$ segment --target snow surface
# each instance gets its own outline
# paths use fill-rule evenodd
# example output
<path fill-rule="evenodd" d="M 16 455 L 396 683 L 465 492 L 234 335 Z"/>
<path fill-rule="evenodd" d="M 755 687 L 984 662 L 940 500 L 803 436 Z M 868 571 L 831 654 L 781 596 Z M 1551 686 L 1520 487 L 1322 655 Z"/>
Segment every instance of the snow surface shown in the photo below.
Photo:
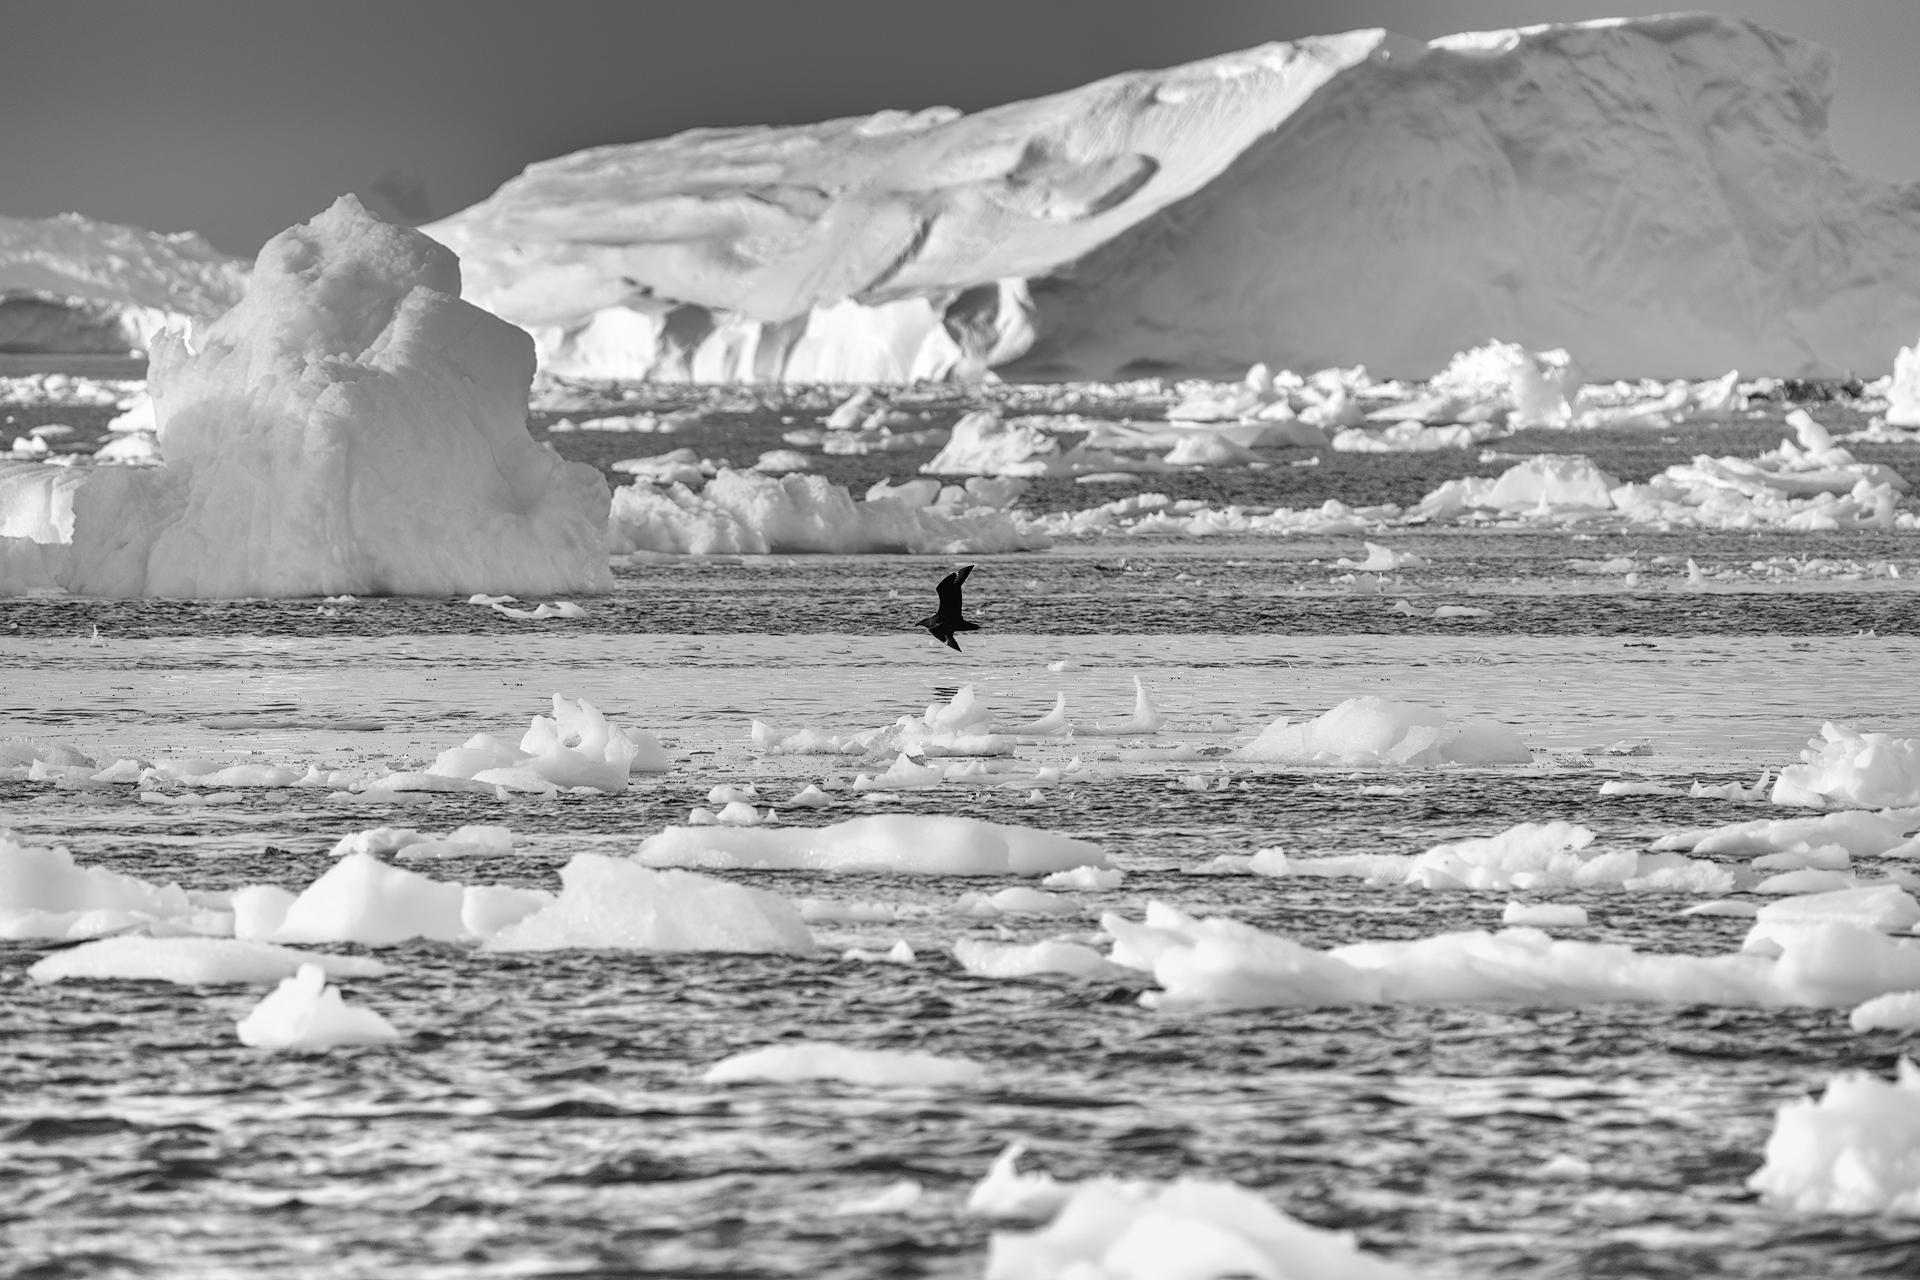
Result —
<path fill-rule="evenodd" d="M 1884 372 L 1896 343 L 1920 327 L 1920 210 L 1897 188 L 1845 171 L 1824 135 L 1836 71 L 1829 51 L 1731 17 L 1680 15 L 1530 28 L 1421 42 L 1374 29 L 1273 44 L 1166 70 L 1126 73 L 1059 94 L 964 115 L 943 107 L 790 127 L 703 129 L 645 143 L 599 147 L 535 164 L 486 200 L 427 229 L 462 256 L 477 301 L 534 333 L 546 366 L 570 374 L 712 381 L 899 382 L 925 376 L 1122 377 L 1134 372 L 1221 375 L 1264 359 L 1299 367 L 1358 362 L 1396 376 L 1425 376 L 1492 334 L 1534 349 L 1571 348 L 1597 376 L 1699 377 L 1735 366 L 1783 375 Z"/>
<path fill-rule="evenodd" d="M 1891 1082 L 1863 1070 L 1830 1077 L 1820 1098 L 1799 1098 L 1780 1107 L 1766 1147 L 1764 1165 L 1748 1179 L 1748 1186 L 1773 1204 L 1800 1213 L 1868 1213 L 1915 1217 L 1920 1215 L 1920 1068 L 1903 1056 Z"/>
<path fill-rule="evenodd" d="M 314 220 L 282 232 L 261 249 L 244 300 L 194 337 L 168 331 L 153 343 L 150 383 L 164 464 L 153 468 L 99 468 L 75 494 L 72 554 L 64 585 L 80 595 L 191 597 L 602 591 L 612 588 L 604 538 L 608 493 L 597 469 L 565 461 L 526 434 L 527 391 L 535 365 L 526 335 L 460 299 L 460 269 L 450 252 L 421 234 L 378 221 L 348 195 Z"/>
<path fill-rule="evenodd" d="M 71 213 L 43 219 L 0 217 L 0 351 L 121 354 L 145 349 L 156 330 L 218 315 L 239 299 L 245 276 L 244 265 L 219 253 L 193 232 L 166 234 L 93 220 Z"/>
<path fill-rule="evenodd" d="M 391 1043 L 402 1038 L 400 1032 L 375 1010 L 347 1006 L 337 987 L 327 985 L 327 972 L 320 964 L 306 963 L 291 977 L 284 980 L 235 1025 L 239 1041 L 251 1047 L 294 1052 L 320 1052 L 333 1048 Z"/>

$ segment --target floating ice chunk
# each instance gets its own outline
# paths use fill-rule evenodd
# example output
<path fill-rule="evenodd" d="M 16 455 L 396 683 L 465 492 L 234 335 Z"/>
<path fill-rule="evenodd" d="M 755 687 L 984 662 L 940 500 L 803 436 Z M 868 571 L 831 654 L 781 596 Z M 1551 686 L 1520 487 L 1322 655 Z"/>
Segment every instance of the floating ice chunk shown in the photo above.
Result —
<path fill-rule="evenodd" d="M 1054 708 L 1046 714 L 1035 720 L 999 730 L 1003 733 L 1019 736 L 1054 736 L 1068 733 L 1073 727 L 1067 716 L 1067 707 L 1064 691 L 1056 694 L 1056 702 Z M 1050 664 L 1049 670 L 1054 670 L 1054 665 Z"/>
<path fill-rule="evenodd" d="M 1082 866 L 1067 870 L 1054 872 L 1044 877 L 1041 883 L 1044 888 L 1102 892 L 1115 890 L 1120 887 L 1125 873 L 1117 868 L 1105 868 L 1094 866 Z"/>
<path fill-rule="evenodd" d="M 1380 544 L 1365 540 L 1364 545 L 1368 554 L 1364 560 L 1358 561 L 1342 558 L 1336 562 L 1339 566 L 1363 572 L 1376 573 L 1394 572 L 1402 569 L 1422 567 L 1427 563 L 1425 559 L 1411 552 L 1399 552 Z"/>
<path fill-rule="evenodd" d="M 27 845 L 12 831 L 0 830 L 0 921 L 12 917 L 14 923 L 0 927 L 6 937 L 74 937 L 73 928 L 83 914 L 107 911 L 122 913 L 128 922 L 183 917 L 197 910 L 189 895 L 176 885 L 159 886 L 103 868 L 78 866 L 65 846 L 42 847 Z"/>
<path fill-rule="evenodd" d="M 534 716 L 517 746 L 488 734 L 476 735 L 461 747 L 444 750 L 424 774 L 394 774 L 356 785 L 366 790 L 483 789 L 542 792 L 560 788 L 584 787 L 614 793 L 625 791 L 630 773 L 664 770 L 670 766 L 656 738 L 644 731 L 616 726 L 586 699 L 570 699 L 554 694 L 552 717 Z"/>
<path fill-rule="evenodd" d="M 960 913 L 991 918 L 1002 915 L 1053 915 L 1078 914 L 1080 907 L 1068 899 L 1024 886 L 1012 886 L 989 895 L 970 893 L 963 895 L 956 908 Z"/>
<path fill-rule="evenodd" d="M 1883 883 L 1793 896 L 1766 904 L 1757 911 L 1755 934 L 1764 934 L 1775 926 L 1801 926 L 1837 922 L 1888 933 L 1910 932 L 1920 921 L 1920 901 L 1898 884 Z"/>
<path fill-rule="evenodd" d="M 1862 1033 L 1878 1030 L 1913 1031 L 1920 1030 L 1920 990 L 1885 993 L 1864 1002 L 1855 1008 L 1849 1016 L 1849 1025 L 1854 1031 Z"/>
<path fill-rule="evenodd" d="M 969 509 L 915 505 L 894 498 L 856 502 L 845 488 L 812 474 L 789 474 L 777 478 L 750 471 L 722 469 L 697 493 L 685 486 L 626 485 L 614 491 L 608 533 L 611 550 L 617 553 L 644 551 L 690 554 L 796 552 L 954 554 L 1034 549 L 1048 545 L 1048 537 L 1015 521 L 1006 511 L 983 506 Z"/>
<path fill-rule="evenodd" d="M 1016 1166 L 1027 1150 L 1024 1143 L 1012 1142 L 994 1158 L 987 1174 L 970 1189 L 964 1210 L 970 1215 L 995 1220 L 1039 1220 L 1053 1217 L 1071 1194 L 1070 1188 L 1045 1173 L 1021 1173 Z"/>
<path fill-rule="evenodd" d="M 260 251 L 244 300 L 190 341 L 180 332 L 162 332 L 151 343 L 150 386 L 165 463 L 153 468 L 99 467 L 77 491 L 68 589 L 90 595 L 204 597 L 364 594 L 461 595 L 481 590 L 605 592 L 613 586 L 606 559 L 607 485 L 595 467 L 565 461 L 526 434 L 527 389 L 534 369 L 534 346 L 524 332 L 459 299 L 460 265 L 452 252 L 418 232 L 379 222 L 346 195 L 313 221 L 279 234 Z"/>
<path fill-rule="evenodd" d="M 1136 675 L 1134 679 L 1136 694 L 1134 709 L 1130 717 L 1124 721 L 1074 726 L 1075 732 L 1084 736 L 1118 737 L 1155 734 L 1165 725 L 1165 718 L 1153 701 L 1141 677 Z"/>
<path fill-rule="evenodd" d="M 843 953 L 842 959 L 868 963 L 914 964 L 917 960 L 917 955 L 905 939 L 898 939 L 891 948 L 884 952 L 877 952 L 856 948 Z"/>
<path fill-rule="evenodd" d="M 1755 950 L 1707 957 L 1642 953 L 1621 945 L 1557 939 L 1533 928 L 1448 933 L 1409 941 L 1355 943 L 1323 952 L 1227 918 L 1197 919 L 1155 901 L 1140 924 L 1109 913 L 1100 924 L 1113 939 L 1112 962 L 1151 974 L 1163 990 L 1141 997 L 1154 1008 L 1306 1007 L 1366 1003 L 1507 1003 L 1577 1005 L 1621 1001 L 1731 1005 L 1839 1007 L 1888 991 L 1920 988 L 1920 940 L 1898 940 L 1842 923 L 1818 924 L 1779 940 L 1771 955 Z"/>
<path fill-rule="evenodd" d="M 643 841 L 633 857 L 646 866 L 885 872 L 944 875 L 1039 874 L 1085 866 L 1105 867 L 1106 852 L 1095 844 L 1043 830 L 946 815 L 876 814 L 817 828 L 760 828 L 742 829 L 669 827 Z"/>
<path fill-rule="evenodd" d="M 1053 1210 L 1051 1221 L 1032 1232 L 997 1231 L 990 1237 L 985 1280 L 1047 1280 L 1068 1276 L 1090 1280 L 1201 1280 L 1206 1277 L 1245 1276 L 1292 1280 L 1412 1280 L 1413 1271 L 1360 1252 L 1350 1233 L 1324 1231 L 1291 1218 L 1254 1193 L 1230 1182 L 1190 1179 L 1161 1183 L 1103 1178 L 1069 1185 L 1017 1173 L 1006 1154 L 968 1200 L 970 1212 L 1029 1217 Z"/>
<path fill-rule="evenodd" d="M 1061 462 L 1058 441 L 1049 433 L 1025 422 L 1004 421 L 991 410 L 977 410 L 964 415 L 954 426 L 947 444 L 919 470 L 927 475 L 1042 476 L 1058 472 Z"/>
<path fill-rule="evenodd" d="M 250 1047 L 295 1052 L 321 1052 L 331 1048 L 391 1043 L 403 1037 L 379 1012 L 347 1006 L 337 988 L 327 985 L 327 972 L 320 964 L 304 963 L 293 977 L 286 978 L 235 1025 L 239 1040 Z"/>
<path fill-rule="evenodd" d="M 816 785 L 811 783 L 786 802 L 788 807 L 817 809 L 830 806 L 833 802 L 831 797 Z"/>
<path fill-rule="evenodd" d="M 1815 818 L 1757 819 L 1710 828 L 1687 829 L 1658 838 L 1652 847 L 1657 851 L 1674 850 L 1740 857 L 1838 847 L 1855 856 L 1883 855 L 1905 843 L 1910 832 L 1920 828 L 1920 810 L 1892 810 L 1880 813 L 1841 811 Z"/>
<path fill-rule="evenodd" d="M 1513 926 L 1552 927 L 1581 927 L 1588 924 L 1588 915 L 1584 907 L 1574 904 L 1509 901 L 1503 910 L 1501 923 Z"/>
<path fill-rule="evenodd" d="M 368 854 L 354 853 L 340 859 L 292 902 L 274 939 L 281 942 L 357 942 L 371 946 L 388 946 L 417 937 L 448 941 L 462 938 L 463 885 L 435 881 L 417 873 L 385 864 Z"/>
<path fill-rule="evenodd" d="M 555 895 L 546 890 L 497 885 L 471 885 L 465 887 L 461 901 L 460 920 L 463 931 L 468 936 L 484 939 L 550 905 L 555 901 Z"/>
<path fill-rule="evenodd" d="M 1801 762 L 1782 769 L 1772 792 L 1773 803 L 1816 808 L 1850 808 L 1873 809 L 1920 805 L 1920 738 L 1896 738 L 1884 733 L 1863 733 L 1829 721 L 1801 753 Z"/>
<path fill-rule="evenodd" d="M 124 937 L 102 938 L 50 954 L 29 968 L 28 977 L 41 982 L 72 980 L 141 980 L 170 982 L 183 985 L 262 984 L 290 977 L 304 964 L 317 963 L 331 977 L 381 977 L 388 971 L 385 965 L 371 959 L 318 954 L 262 942 L 210 937 Z"/>
<path fill-rule="evenodd" d="M 669 952 L 692 951 L 805 954 L 813 949 L 812 934 L 790 901 L 768 892 L 681 871 L 655 871 L 626 860 L 594 854 L 578 854 L 561 870 L 562 892 L 552 904 L 497 932 L 485 942 L 488 950 L 539 951 L 575 948 L 614 948 Z M 744 830 L 733 835 L 776 834 Z"/>
<path fill-rule="evenodd" d="M 284 922 L 287 911 L 299 895 L 271 883 L 246 886 L 234 892 L 230 904 L 233 917 L 233 935 L 241 939 L 270 939 L 277 933 Z"/>
<path fill-rule="evenodd" d="M 1445 713 L 1432 707 L 1369 696 L 1349 699 L 1314 720 L 1295 725 L 1279 719 L 1237 752 L 1235 758 L 1262 762 L 1355 767 L 1430 767 L 1445 764 L 1483 765 L 1530 762 L 1531 754 L 1513 731 L 1491 720 L 1468 720 L 1449 725 Z"/>
<path fill-rule="evenodd" d="M 1510 422 L 1516 427 L 1563 426 L 1572 422 L 1571 399 L 1579 386 L 1579 376 L 1566 349 L 1531 352 L 1517 344 L 1497 341 L 1455 355 L 1446 368 L 1432 378 L 1428 388 L 1435 394 L 1456 397 L 1470 403 L 1489 403 L 1507 409 Z"/>
<path fill-rule="evenodd" d="M 1920 1150 L 1920 1068 L 1902 1057 L 1892 1083 L 1867 1072 L 1850 1072 L 1830 1077 L 1820 1099 L 1799 1098 L 1781 1106 L 1765 1149 L 1765 1163 L 1746 1183 L 1771 1203 L 1799 1213 L 1842 1213 L 1920 1216 L 1920 1164 L 1913 1153 Z"/>
<path fill-rule="evenodd" d="M 869 1087 L 968 1088 L 983 1085 L 988 1078 L 985 1067 L 966 1059 L 923 1052 L 861 1048 L 823 1042 L 804 1042 L 770 1046 L 743 1052 L 714 1063 L 701 1077 L 706 1083 L 725 1084 L 749 1081 L 805 1081 L 832 1080 Z"/>
<path fill-rule="evenodd" d="M 962 937 L 953 943 L 953 954 L 964 970 L 978 976 L 997 978 L 1015 978 L 1047 974 L 1062 974 L 1074 976 L 1111 976 L 1124 971 L 1111 964 L 1094 947 L 1063 940 L 1053 939 L 1031 944 L 1012 944 Z"/>

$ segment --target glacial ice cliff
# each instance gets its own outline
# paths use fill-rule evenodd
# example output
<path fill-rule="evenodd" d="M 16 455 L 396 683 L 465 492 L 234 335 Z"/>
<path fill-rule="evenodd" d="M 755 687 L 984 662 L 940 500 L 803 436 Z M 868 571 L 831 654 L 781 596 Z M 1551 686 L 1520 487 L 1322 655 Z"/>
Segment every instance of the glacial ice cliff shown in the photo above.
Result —
<path fill-rule="evenodd" d="M 1920 324 L 1920 187 L 1895 187 L 1847 172 L 1824 136 L 1836 67 L 1829 51 L 1730 17 L 1679 15 L 1460 35 L 1423 43 L 1376 29 L 1269 45 L 1176 68 L 1124 74 L 1056 95 L 964 115 L 942 108 L 789 127 L 708 129 L 536 163 L 485 201 L 426 229 L 461 254 L 471 299 L 535 333 L 545 366 L 559 373 L 694 380 L 885 381 L 970 374 L 1105 379 L 1154 373 L 1227 377 L 1259 360 L 1300 368 L 1366 363 L 1378 376 L 1423 377 L 1489 337 L 1575 351 L 1592 377 L 1699 377 L 1732 367 L 1779 375 L 1879 374 Z"/>
<path fill-rule="evenodd" d="M 150 335 L 163 326 L 220 314 L 239 299 L 246 277 L 245 265 L 218 252 L 195 233 L 166 234 L 66 214 L 46 219 L 0 218 L 0 352 L 118 354 L 145 349 Z"/>

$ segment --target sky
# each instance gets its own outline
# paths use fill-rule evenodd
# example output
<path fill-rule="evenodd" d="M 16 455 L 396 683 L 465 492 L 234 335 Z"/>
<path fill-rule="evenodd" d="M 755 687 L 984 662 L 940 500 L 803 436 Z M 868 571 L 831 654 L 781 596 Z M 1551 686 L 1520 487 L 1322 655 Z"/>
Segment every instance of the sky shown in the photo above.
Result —
<path fill-rule="evenodd" d="M 1165 66 L 1273 40 L 1380 25 L 1416 38 L 1536 22 L 1662 12 L 1677 5 L 1588 0 L 970 0 L 957 4 L 883 0 L 135 0 L 7 0 L 0 26 L 0 215 L 40 217 L 64 211 L 161 230 L 199 230 L 221 250 L 249 257 L 270 234 L 321 211 L 342 191 L 381 192 L 387 208 L 424 221 L 476 203 L 531 162 L 594 145 L 637 141 L 700 126 L 803 122 L 883 109 L 948 105 L 968 110 L 1064 89 L 1126 69 Z M 1840 53 L 1840 89 L 1830 120 L 1836 149 L 1854 169 L 1896 181 L 1920 180 L 1919 0 L 1720 0 L 1714 7 L 1823 44 Z"/>

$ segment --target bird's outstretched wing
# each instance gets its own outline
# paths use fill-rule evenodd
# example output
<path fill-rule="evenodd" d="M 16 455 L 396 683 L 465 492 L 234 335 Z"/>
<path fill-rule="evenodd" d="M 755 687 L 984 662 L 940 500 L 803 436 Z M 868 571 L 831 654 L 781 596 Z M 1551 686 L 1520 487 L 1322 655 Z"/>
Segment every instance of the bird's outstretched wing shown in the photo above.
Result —
<path fill-rule="evenodd" d="M 962 614 L 962 586 L 974 567 L 971 563 L 949 574 L 940 582 L 937 588 L 940 615 L 944 617 L 960 618 Z"/>

